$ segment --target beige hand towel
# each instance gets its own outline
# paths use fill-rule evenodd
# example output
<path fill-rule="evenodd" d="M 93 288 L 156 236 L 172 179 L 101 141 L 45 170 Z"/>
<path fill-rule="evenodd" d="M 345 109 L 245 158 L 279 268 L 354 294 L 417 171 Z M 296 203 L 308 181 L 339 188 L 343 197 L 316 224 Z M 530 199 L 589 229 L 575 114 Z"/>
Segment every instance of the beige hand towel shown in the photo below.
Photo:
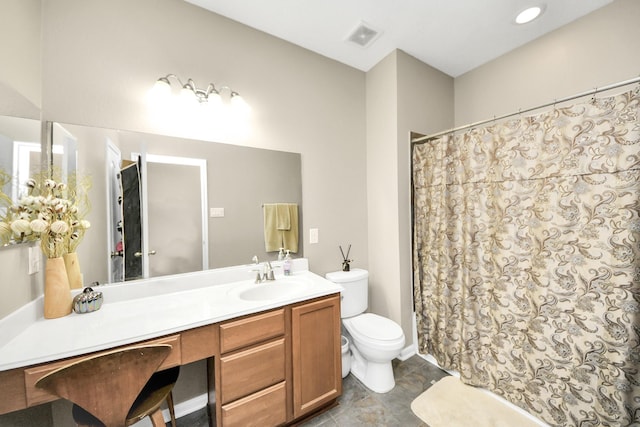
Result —
<path fill-rule="evenodd" d="M 276 204 L 264 204 L 263 208 L 264 218 L 264 235 L 266 252 L 278 251 L 282 246 L 282 239 L 281 232 L 277 228 L 277 217 Z"/>
<path fill-rule="evenodd" d="M 263 204 L 265 246 L 266 252 L 272 252 L 277 251 L 281 248 L 288 250 L 292 253 L 298 253 L 298 240 L 299 236 L 298 223 L 298 205 L 294 203 L 279 203 L 275 204 Z M 284 227 L 287 223 L 278 223 L 279 213 L 286 211 L 286 214 L 279 215 L 283 218 L 288 218 L 288 229 L 282 229 L 279 227 Z"/>
<path fill-rule="evenodd" d="M 276 226 L 278 230 L 290 230 L 291 228 L 290 209 L 289 204 L 282 203 L 278 203 L 276 206 Z"/>
<path fill-rule="evenodd" d="M 291 253 L 297 253 L 298 251 L 299 224 L 298 223 L 298 205 L 294 203 L 289 203 L 288 207 L 290 222 L 290 229 L 283 232 L 283 241 L 285 250 L 289 249 Z"/>

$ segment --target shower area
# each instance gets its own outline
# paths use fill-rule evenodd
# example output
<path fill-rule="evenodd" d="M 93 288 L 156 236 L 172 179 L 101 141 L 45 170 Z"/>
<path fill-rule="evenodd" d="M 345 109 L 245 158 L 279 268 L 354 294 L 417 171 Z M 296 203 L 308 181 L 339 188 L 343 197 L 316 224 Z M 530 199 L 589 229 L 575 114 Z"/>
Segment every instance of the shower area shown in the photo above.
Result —
<path fill-rule="evenodd" d="M 598 90 L 544 106 L 534 115 L 519 113 L 432 136 L 412 140 L 413 267 L 414 297 L 419 353 L 433 356 L 442 368 L 459 372 L 462 382 L 490 390 L 552 426 L 640 426 L 640 87 L 638 78 L 605 89 L 625 87 L 626 92 L 606 96 Z"/>

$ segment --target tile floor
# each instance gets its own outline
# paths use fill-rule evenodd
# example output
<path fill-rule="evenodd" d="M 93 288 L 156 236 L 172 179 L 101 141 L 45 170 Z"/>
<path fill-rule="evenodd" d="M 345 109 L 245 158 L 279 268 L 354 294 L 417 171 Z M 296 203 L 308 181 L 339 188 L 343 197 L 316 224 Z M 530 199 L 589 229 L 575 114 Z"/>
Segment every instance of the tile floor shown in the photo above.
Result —
<path fill-rule="evenodd" d="M 397 386 L 390 392 L 383 394 L 375 393 L 367 389 L 354 377 L 350 375 L 343 379 L 343 393 L 339 400 L 337 406 L 301 425 L 303 427 L 359 426 L 412 427 L 427 427 L 422 421 L 414 415 L 410 408 L 411 401 L 438 380 L 448 374 L 418 356 L 414 356 L 404 361 L 394 360 L 394 372 Z M 177 427 L 207 427 L 206 413 L 202 410 L 177 419 Z"/>

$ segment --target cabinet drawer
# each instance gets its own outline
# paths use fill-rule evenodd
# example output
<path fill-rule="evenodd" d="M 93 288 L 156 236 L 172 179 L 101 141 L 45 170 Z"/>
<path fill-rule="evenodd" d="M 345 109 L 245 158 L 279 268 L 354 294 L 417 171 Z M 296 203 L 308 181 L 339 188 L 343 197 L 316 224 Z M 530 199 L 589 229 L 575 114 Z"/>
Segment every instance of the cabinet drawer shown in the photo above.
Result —
<path fill-rule="evenodd" d="M 285 341 L 283 337 L 275 341 L 270 342 L 233 354 L 221 357 L 220 362 L 220 374 L 221 382 L 220 386 L 221 398 L 221 403 L 224 404 L 248 395 L 277 383 L 285 379 Z"/>
<path fill-rule="evenodd" d="M 236 426 L 243 427 L 251 425 L 258 426 L 274 426 L 282 424 L 286 422 L 286 393 L 285 382 L 281 382 L 266 389 L 229 404 L 222 406 L 222 424 L 226 427 L 232 427 Z"/>
<path fill-rule="evenodd" d="M 49 393 L 42 389 L 36 388 L 35 383 L 45 375 L 55 370 L 88 357 L 96 356 L 105 353 L 117 350 L 118 349 L 110 349 L 110 350 L 89 354 L 57 362 L 50 363 L 30 368 L 24 369 L 24 375 L 26 399 L 27 406 L 31 406 L 59 399 L 58 397 Z M 166 337 L 121 347 L 123 349 L 130 347 L 137 346 L 159 344 L 169 344 L 172 348 L 170 353 L 160 366 L 159 370 L 170 368 L 181 364 L 181 358 L 180 335 L 173 335 Z"/>
<path fill-rule="evenodd" d="M 220 352 L 223 354 L 250 345 L 283 335 L 285 331 L 285 323 L 284 310 L 280 309 L 266 313 L 255 315 L 242 319 L 225 323 L 220 326 Z"/>

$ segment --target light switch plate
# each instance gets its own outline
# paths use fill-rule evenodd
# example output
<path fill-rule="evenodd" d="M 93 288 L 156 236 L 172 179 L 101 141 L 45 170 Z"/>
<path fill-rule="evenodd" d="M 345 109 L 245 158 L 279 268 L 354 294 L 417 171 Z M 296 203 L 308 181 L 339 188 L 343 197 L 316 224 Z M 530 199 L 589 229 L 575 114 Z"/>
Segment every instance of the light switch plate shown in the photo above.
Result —
<path fill-rule="evenodd" d="M 309 240 L 310 244 L 317 244 L 319 240 L 318 231 L 318 229 L 316 228 L 311 228 L 309 231 Z"/>
<path fill-rule="evenodd" d="M 40 271 L 40 257 L 41 257 L 40 253 L 39 248 L 35 247 L 29 247 L 28 254 L 29 258 L 28 263 L 28 274 L 31 275 L 36 273 Z"/>
<path fill-rule="evenodd" d="M 214 218 L 215 217 L 224 217 L 225 215 L 224 208 L 210 208 L 210 217 Z"/>

